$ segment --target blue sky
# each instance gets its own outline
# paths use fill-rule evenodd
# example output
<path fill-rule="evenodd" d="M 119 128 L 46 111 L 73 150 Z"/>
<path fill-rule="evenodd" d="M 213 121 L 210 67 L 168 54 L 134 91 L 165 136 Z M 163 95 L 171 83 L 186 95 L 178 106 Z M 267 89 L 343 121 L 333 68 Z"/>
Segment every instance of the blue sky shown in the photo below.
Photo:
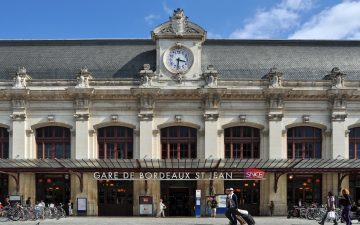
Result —
<path fill-rule="evenodd" d="M 94 38 L 150 38 L 150 31 L 159 24 L 168 20 L 174 9 L 182 8 L 191 21 L 196 23 L 208 31 L 208 38 L 237 39 L 360 39 L 360 0 L 213 0 L 0 0 L 0 39 L 71 39 Z"/>

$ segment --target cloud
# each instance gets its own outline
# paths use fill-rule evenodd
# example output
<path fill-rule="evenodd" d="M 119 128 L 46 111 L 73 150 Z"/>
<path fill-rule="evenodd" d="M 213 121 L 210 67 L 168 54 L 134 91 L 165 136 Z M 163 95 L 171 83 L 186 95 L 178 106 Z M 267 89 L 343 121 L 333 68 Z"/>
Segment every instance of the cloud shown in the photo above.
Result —
<path fill-rule="evenodd" d="M 300 20 L 300 13 L 304 11 L 308 10 L 312 8 L 315 0 L 281 0 L 283 1 L 268 10 L 259 10 L 256 14 L 243 28 L 235 30 L 230 36 L 230 38 L 272 38 L 280 35 L 279 34 L 287 32 L 295 27 L 299 26 Z"/>
<path fill-rule="evenodd" d="M 173 10 L 168 7 L 165 1 L 164 1 L 162 5 L 163 5 L 163 10 L 167 13 L 165 14 L 172 15 L 173 14 Z"/>
<path fill-rule="evenodd" d="M 144 19 L 146 22 L 147 23 L 150 25 L 153 25 L 154 21 L 160 19 L 160 15 L 152 14 L 150 14 L 146 16 L 145 15 Z"/>
<path fill-rule="evenodd" d="M 330 8 L 324 10 L 303 25 L 300 29 L 289 36 L 289 39 L 360 39 L 360 1 L 345 1 Z"/>

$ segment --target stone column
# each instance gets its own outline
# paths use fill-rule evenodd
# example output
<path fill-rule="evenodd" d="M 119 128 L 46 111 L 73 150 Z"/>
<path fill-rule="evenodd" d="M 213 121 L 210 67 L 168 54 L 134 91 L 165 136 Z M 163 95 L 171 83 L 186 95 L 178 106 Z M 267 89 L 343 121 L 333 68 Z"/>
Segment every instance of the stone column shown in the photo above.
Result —
<path fill-rule="evenodd" d="M 152 117 L 153 119 L 153 114 L 145 114 L 139 113 L 140 124 L 139 128 L 140 132 L 140 138 L 139 136 L 140 144 L 140 155 L 139 153 L 140 159 L 147 158 L 155 158 L 157 154 L 153 152 L 153 122 Z"/>
<path fill-rule="evenodd" d="M 26 100 L 22 99 L 14 99 L 16 100 L 12 100 L 13 112 L 10 116 L 13 122 L 12 123 L 12 150 L 10 154 L 10 158 L 17 159 L 25 159 L 28 154 L 26 141 L 26 104 L 27 104 Z"/>
<path fill-rule="evenodd" d="M 219 149 L 219 144 L 218 139 L 219 141 L 217 126 L 218 128 L 218 124 L 217 117 L 218 119 L 218 114 L 204 114 L 205 124 L 205 159 L 211 158 L 215 158 L 216 159 L 221 158 L 220 152 Z"/>
<path fill-rule="evenodd" d="M 71 201 L 72 201 L 74 205 L 74 210 L 73 208 L 74 213 L 76 213 L 77 205 L 77 198 L 81 197 L 82 198 L 87 198 L 87 215 L 90 216 L 97 216 L 98 214 L 98 187 L 97 180 L 94 179 L 93 174 L 94 173 L 83 173 L 83 189 L 81 192 L 80 187 L 80 181 L 78 176 L 82 176 L 78 172 L 77 175 L 73 174 L 71 174 Z"/>
<path fill-rule="evenodd" d="M 75 158 L 78 159 L 89 159 L 90 157 L 90 147 L 89 132 L 89 128 L 90 128 L 88 119 L 90 114 L 86 113 L 76 113 L 74 116 L 76 121 L 75 126 L 75 133 L 76 131 L 75 138 Z"/>
<path fill-rule="evenodd" d="M 134 198 L 133 205 L 133 215 L 135 216 L 139 216 L 139 196 L 147 195 L 148 196 L 152 196 L 153 198 L 153 215 L 155 216 L 157 212 L 160 198 L 160 180 L 147 180 L 149 181 L 141 180 L 134 180 L 134 185 L 133 200 Z"/>
<path fill-rule="evenodd" d="M 268 205 L 270 201 L 274 201 L 274 215 L 283 216 L 287 214 L 287 175 L 285 174 L 281 175 L 278 181 L 276 193 L 274 189 L 275 181 L 275 174 L 273 173 L 269 173 L 265 175 L 266 179 L 260 182 L 260 215 L 264 216 L 268 216 L 269 214 L 269 209 Z"/>

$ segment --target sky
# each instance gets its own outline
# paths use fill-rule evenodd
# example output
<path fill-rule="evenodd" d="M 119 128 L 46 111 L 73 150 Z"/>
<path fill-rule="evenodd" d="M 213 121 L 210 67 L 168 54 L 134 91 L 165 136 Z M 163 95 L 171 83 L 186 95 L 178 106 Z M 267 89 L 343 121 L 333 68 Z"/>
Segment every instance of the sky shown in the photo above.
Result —
<path fill-rule="evenodd" d="M 182 8 L 189 20 L 203 27 L 207 32 L 207 37 L 213 39 L 319 39 L 360 40 L 360 0 L 0 0 L 0 39 L 92 39 L 123 38 L 146 39 L 150 38 L 150 33 L 155 27 L 168 20 L 175 8 Z"/>

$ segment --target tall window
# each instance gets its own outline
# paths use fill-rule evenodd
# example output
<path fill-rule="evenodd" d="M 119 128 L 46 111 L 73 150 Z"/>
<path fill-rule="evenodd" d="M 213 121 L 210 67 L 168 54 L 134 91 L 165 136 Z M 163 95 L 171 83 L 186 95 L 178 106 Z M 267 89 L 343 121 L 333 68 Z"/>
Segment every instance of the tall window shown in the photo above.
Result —
<path fill-rule="evenodd" d="M 193 158 L 197 158 L 197 133 L 196 129 L 188 127 L 180 126 L 172 126 L 174 127 L 169 127 L 161 129 L 161 143 L 162 159 L 174 159 Z"/>
<path fill-rule="evenodd" d="M 321 129 L 305 126 L 301 126 L 297 127 L 291 128 L 287 130 L 287 140 L 288 158 L 291 159 L 320 158 L 321 158 L 321 154 L 322 134 Z"/>
<path fill-rule="evenodd" d="M 224 140 L 225 144 L 225 158 L 236 158 L 240 159 L 249 158 L 260 158 L 260 134 L 259 129 L 251 127 L 243 126 L 239 126 L 237 127 L 226 128 L 224 132 L 225 134 Z"/>
<path fill-rule="evenodd" d="M 6 128 L 0 128 L 0 158 L 5 159 L 9 158 L 9 133 Z"/>
<path fill-rule="evenodd" d="M 125 127 L 115 126 L 111 126 L 98 129 L 98 151 L 100 159 L 133 159 L 133 129 Z"/>
<path fill-rule="evenodd" d="M 349 138 L 349 158 L 352 159 L 359 159 L 360 157 L 360 127 L 356 127 L 358 128 L 354 128 L 350 129 Z"/>
<path fill-rule="evenodd" d="M 70 135 L 70 129 L 64 127 L 52 126 L 45 127 L 36 129 L 37 156 L 38 159 L 53 159 L 55 158 L 60 159 L 71 158 Z"/>

